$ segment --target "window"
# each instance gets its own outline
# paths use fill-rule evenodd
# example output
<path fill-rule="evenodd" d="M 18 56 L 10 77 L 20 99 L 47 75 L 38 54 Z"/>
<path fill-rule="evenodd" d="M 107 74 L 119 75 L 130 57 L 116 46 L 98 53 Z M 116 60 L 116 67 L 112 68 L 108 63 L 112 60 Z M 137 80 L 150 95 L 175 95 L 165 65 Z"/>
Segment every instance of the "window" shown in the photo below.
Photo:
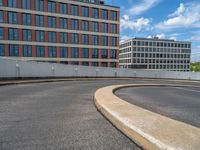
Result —
<path fill-rule="evenodd" d="M 56 47 L 48 47 L 48 57 L 57 57 Z"/>
<path fill-rule="evenodd" d="M 67 39 L 68 35 L 69 34 L 61 32 L 60 35 L 60 43 L 68 43 Z"/>
<path fill-rule="evenodd" d="M 36 15 L 36 26 L 38 26 L 43 27 L 44 25 L 44 16 L 38 15 Z"/>
<path fill-rule="evenodd" d="M 3 44 L 0 44 L 0 56 L 4 56 L 5 55 L 4 46 Z"/>
<path fill-rule="evenodd" d="M 25 25 L 31 25 L 31 14 L 27 14 L 23 13 L 22 16 L 22 24 Z"/>
<path fill-rule="evenodd" d="M 78 30 L 79 24 L 78 25 L 78 20 L 76 19 L 71 19 L 71 29 L 74 30 Z"/>
<path fill-rule="evenodd" d="M 8 7 L 13 7 L 17 8 L 17 0 L 8 0 Z"/>
<path fill-rule="evenodd" d="M 97 18 L 98 19 L 99 18 L 98 9 L 99 8 L 92 8 L 92 18 Z"/>
<path fill-rule="evenodd" d="M 72 33 L 71 36 L 71 43 L 74 44 L 78 44 L 79 40 L 78 39 L 78 34 Z"/>
<path fill-rule="evenodd" d="M 113 46 L 117 46 L 117 38 L 115 37 L 110 37 L 110 45 Z"/>
<path fill-rule="evenodd" d="M 44 46 L 36 46 L 36 57 L 44 57 L 45 55 L 45 53 Z"/>
<path fill-rule="evenodd" d="M 21 5 L 22 3 L 21 7 L 24 9 L 31 9 L 31 0 L 22 0 Z"/>
<path fill-rule="evenodd" d="M 82 20 L 81 23 L 81 27 L 83 31 L 89 31 L 89 22 L 87 21 Z"/>
<path fill-rule="evenodd" d="M 48 34 L 48 42 L 56 43 L 56 32 L 53 32 L 49 31 Z"/>
<path fill-rule="evenodd" d="M 83 48 L 82 51 L 82 58 L 89 58 L 89 49 L 87 48 Z"/>
<path fill-rule="evenodd" d="M 44 34 L 45 36 L 44 31 L 36 31 L 36 41 L 39 42 L 44 42 Z"/>
<path fill-rule="evenodd" d="M 116 59 L 116 50 L 110 50 L 110 58 L 112 59 Z"/>
<path fill-rule="evenodd" d="M 9 29 L 8 33 L 9 31 L 9 40 L 18 40 L 18 29 L 10 28 Z"/>
<path fill-rule="evenodd" d="M 102 23 L 102 32 L 107 33 L 108 31 L 108 24 L 106 23 Z"/>
<path fill-rule="evenodd" d="M 0 28 L 0 40 L 4 40 L 4 28 Z"/>
<path fill-rule="evenodd" d="M 81 8 L 82 12 L 82 16 L 85 17 L 89 17 L 89 7 L 86 7 L 82 6 Z"/>
<path fill-rule="evenodd" d="M 67 6 L 68 8 L 67 4 L 61 3 L 60 4 L 60 13 L 63 14 L 67 14 L 68 12 Z"/>
<path fill-rule="evenodd" d="M 52 28 L 56 28 L 56 17 L 48 17 L 48 27 Z"/>
<path fill-rule="evenodd" d="M 107 67 L 108 66 L 107 62 L 102 62 L 101 65 L 101 67 Z"/>
<path fill-rule="evenodd" d="M 65 29 L 67 29 L 68 23 L 67 19 L 65 18 L 60 18 L 60 28 Z"/>
<path fill-rule="evenodd" d="M 56 12 L 56 2 L 48 1 L 48 12 Z"/>
<path fill-rule="evenodd" d="M 60 47 L 60 57 L 63 58 L 67 58 L 68 56 L 68 48 L 66 47 Z"/>
<path fill-rule="evenodd" d="M 106 10 L 102 10 L 102 19 L 103 19 L 107 20 L 108 18 L 108 11 Z"/>
<path fill-rule="evenodd" d="M 32 46 L 28 45 L 23 45 L 23 56 L 26 57 L 32 57 Z"/>
<path fill-rule="evenodd" d="M 105 59 L 108 58 L 108 50 L 106 49 L 102 49 L 101 52 L 101 58 Z"/>
<path fill-rule="evenodd" d="M 98 32 L 99 28 L 98 26 L 98 22 L 92 22 L 92 31 L 94 32 Z"/>
<path fill-rule="evenodd" d="M 71 5 L 71 15 L 78 16 L 78 6 L 76 5 Z"/>
<path fill-rule="evenodd" d="M 107 46 L 108 44 L 108 38 L 109 37 L 105 36 L 100 37 L 102 38 L 102 44 L 103 46 Z"/>
<path fill-rule="evenodd" d="M 118 21 L 117 20 L 117 12 L 115 11 L 111 11 L 110 14 L 110 20 Z"/>
<path fill-rule="evenodd" d="M 89 62 L 82 62 L 82 65 L 85 66 L 89 66 Z"/>
<path fill-rule="evenodd" d="M 3 11 L 0 11 L 0 23 L 4 22 L 3 15 Z"/>
<path fill-rule="evenodd" d="M 110 62 L 110 67 L 116 67 L 116 63 L 114 62 Z"/>
<path fill-rule="evenodd" d="M 89 42 L 89 35 L 82 34 L 81 36 L 82 44 L 87 44 L 88 46 Z"/>
<path fill-rule="evenodd" d="M 79 49 L 77 48 L 73 48 L 72 46 L 71 51 L 71 57 L 74 58 L 78 58 L 79 56 Z"/>
<path fill-rule="evenodd" d="M 99 57 L 98 50 L 99 49 L 92 49 L 92 58 L 98 58 Z"/>
<path fill-rule="evenodd" d="M 98 62 L 92 62 L 92 66 L 98 67 L 96 66 L 98 66 Z"/>
<path fill-rule="evenodd" d="M 98 45 L 99 41 L 98 40 L 98 36 L 97 35 L 93 35 L 92 38 L 92 45 Z"/>
<path fill-rule="evenodd" d="M 31 41 L 32 39 L 32 34 L 31 30 L 29 30 L 23 29 L 22 32 L 22 37 L 23 41 Z"/>
<path fill-rule="evenodd" d="M 4 5 L 3 4 L 3 0 L 0 0 L 0 6 Z"/>
<path fill-rule="evenodd" d="M 44 9 L 44 0 L 35 0 L 35 9 L 38 11 L 43 11 Z"/>
<path fill-rule="evenodd" d="M 19 56 L 19 49 L 18 45 L 9 45 L 9 56 Z"/>
<path fill-rule="evenodd" d="M 8 12 L 8 22 L 12 24 L 18 24 L 18 20 L 17 13 L 13 12 Z"/>
<path fill-rule="evenodd" d="M 110 24 L 110 32 L 116 34 L 117 32 L 117 25 L 115 24 Z"/>

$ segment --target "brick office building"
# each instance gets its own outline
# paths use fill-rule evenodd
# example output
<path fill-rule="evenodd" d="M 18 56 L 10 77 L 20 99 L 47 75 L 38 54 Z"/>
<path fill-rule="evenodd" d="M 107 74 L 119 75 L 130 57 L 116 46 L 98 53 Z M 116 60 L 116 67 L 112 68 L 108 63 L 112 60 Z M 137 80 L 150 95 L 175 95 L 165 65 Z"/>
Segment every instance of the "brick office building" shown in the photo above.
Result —
<path fill-rule="evenodd" d="M 0 56 L 5 56 L 20 59 L 49 62 L 53 62 L 76 65 L 78 65 L 112 67 L 118 67 L 119 43 L 119 15 L 120 11 L 119 7 L 105 5 L 103 1 L 95 0 L 16 0 L 0 0 Z"/>

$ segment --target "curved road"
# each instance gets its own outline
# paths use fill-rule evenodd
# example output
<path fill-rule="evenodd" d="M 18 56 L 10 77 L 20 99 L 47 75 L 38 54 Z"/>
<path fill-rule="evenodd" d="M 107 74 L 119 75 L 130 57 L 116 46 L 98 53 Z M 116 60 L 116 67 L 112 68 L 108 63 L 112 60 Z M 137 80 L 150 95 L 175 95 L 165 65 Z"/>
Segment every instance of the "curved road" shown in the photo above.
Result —
<path fill-rule="evenodd" d="M 7 150 L 39 150 L 54 149 L 58 150 L 71 149 L 104 149 L 129 150 L 127 149 L 139 150 L 140 148 L 109 123 L 96 109 L 93 102 L 93 95 L 96 90 L 101 87 L 117 84 L 138 83 L 171 83 L 166 81 L 162 81 L 122 80 L 116 80 L 81 81 L 74 81 L 34 84 L 16 85 L 4 86 L 0 87 L 0 149 Z M 191 84 L 197 84 L 196 82 Z"/>
<path fill-rule="evenodd" d="M 131 103 L 139 106 L 149 110 L 169 117 L 192 125 L 195 126 L 200 127 L 200 85 L 198 88 L 192 87 L 177 87 L 163 86 L 165 87 L 157 86 L 149 86 L 147 87 L 143 86 L 141 87 L 124 88 L 116 91 L 115 94 L 119 97 Z"/>

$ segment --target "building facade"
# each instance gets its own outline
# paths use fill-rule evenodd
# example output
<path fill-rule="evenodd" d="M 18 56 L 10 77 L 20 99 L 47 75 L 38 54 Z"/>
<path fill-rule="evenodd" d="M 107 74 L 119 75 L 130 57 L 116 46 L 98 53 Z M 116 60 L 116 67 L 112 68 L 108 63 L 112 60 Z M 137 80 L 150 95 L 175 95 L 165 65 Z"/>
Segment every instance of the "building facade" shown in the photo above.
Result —
<path fill-rule="evenodd" d="M 135 38 L 127 40 L 121 43 L 120 44 L 120 53 L 119 55 L 120 67 L 124 68 L 141 69 L 145 69 L 175 71 L 189 71 L 190 60 L 191 54 L 191 42 L 179 41 L 160 39 L 156 38 Z"/>
<path fill-rule="evenodd" d="M 118 67 L 119 65 L 118 61 L 119 49 L 119 21 L 120 11 L 119 7 L 105 5 L 101 0 L 0 0 L 0 56 L 3 56 L 21 59 L 39 61 L 77 65 L 112 67 Z"/>

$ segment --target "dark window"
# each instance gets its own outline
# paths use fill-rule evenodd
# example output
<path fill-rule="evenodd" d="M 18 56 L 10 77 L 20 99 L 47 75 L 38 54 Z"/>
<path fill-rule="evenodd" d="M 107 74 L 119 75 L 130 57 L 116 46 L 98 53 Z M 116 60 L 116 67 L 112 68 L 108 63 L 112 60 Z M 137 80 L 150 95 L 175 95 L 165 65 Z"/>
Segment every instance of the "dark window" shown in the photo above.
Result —
<path fill-rule="evenodd" d="M 76 5 L 71 5 L 71 15 L 78 16 L 78 6 Z"/>
<path fill-rule="evenodd" d="M 71 57 L 74 58 L 78 58 L 79 56 L 79 49 L 77 48 L 71 48 Z"/>
<path fill-rule="evenodd" d="M 110 32 L 116 34 L 117 32 L 117 25 L 115 24 L 110 24 Z"/>
<path fill-rule="evenodd" d="M 18 45 L 9 45 L 9 56 L 19 56 L 19 49 Z"/>
<path fill-rule="evenodd" d="M 51 57 L 57 57 L 57 54 L 56 47 L 48 47 L 48 56 Z"/>
<path fill-rule="evenodd" d="M 117 46 L 117 38 L 115 37 L 110 37 L 110 45 L 113 46 Z"/>
<path fill-rule="evenodd" d="M 66 47 L 60 47 L 60 57 L 63 58 L 67 58 L 68 56 L 68 48 Z"/>
<path fill-rule="evenodd" d="M 68 23 L 67 19 L 65 18 L 60 18 L 60 28 L 67 29 Z"/>
<path fill-rule="evenodd" d="M 45 53 L 44 46 L 36 46 L 36 56 L 39 57 L 44 57 L 45 55 Z"/>
<path fill-rule="evenodd" d="M 81 35 L 82 44 L 87 44 L 88 46 L 89 42 L 89 35 L 88 35 L 82 34 L 84 35 Z"/>
<path fill-rule="evenodd" d="M 44 0 L 35 0 L 35 9 L 38 11 L 43 11 L 44 9 Z"/>
<path fill-rule="evenodd" d="M 32 46 L 28 45 L 23 45 L 23 56 L 26 57 L 32 57 Z"/>
<path fill-rule="evenodd" d="M 85 66 L 89 66 L 89 62 L 82 62 L 82 65 Z"/>
<path fill-rule="evenodd" d="M 89 17 L 89 7 L 86 7 L 82 6 L 81 8 L 82 12 L 82 16 L 85 17 Z"/>
<path fill-rule="evenodd" d="M 45 36 L 44 31 L 36 31 L 36 41 L 39 42 L 44 42 L 44 34 Z"/>
<path fill-rule="evenodd" d="M 107 67 L 108 65 L 108 63 L 106 62 L 102 62 L 101 65 L 101 67 Z"/>
<path fill-rule="evenodd" d="M 68 35 L 69 34 L 61 32 L 60 35 L 60 43 L 68 43 L 67 39 Z"/>
<path fill-rule="evenodd" d="M 0 23 L 4 22 L 3 15 L 3 11 L 0 11 Z"/>
<path fill-rule="evenodd" d="M 98 26 L 98 22 L 92 22 L 92 31 L 94 32 L 98 32 L 99 28 Z"/>
<path fill-rule="evenodd" d="M 8 12 L 8 22 L 12 24 L 18 24 L 18 18 L 17 13 L 13 12 Z"/>
<path fill-rule="evenodd" d="M 101 52 L 101 58 L 105 59 L 108 58 L 108 50 L 106 49 L 102 49 Z"/>
<path fill-rule="evenodd" d="M 108 44 L 108 38 L 109 37 L 105 36 L 100 37 L 102 38 L 102 44 L 103 46 L 107 46 Z"/>
<path fill-rule="evenodd" d="M 48 34 L 48 42 L 56 43 L 56 32 L 53 32 L 49 31 Z"/>
<path fill-rule="evenodd" d="M 48 1 L 48 12 L 56 12 L 56 2 Z"/>
<path fill-rule="evenodd" d="M 5 55 L 4 46 L 3 44 L 0 44 L 0 56 L 4 56 Z"/>
<path fill-rule="evenodd" d="M 10 28 L 9 29 L 8 33 L 9 31 L 9 40 L 18 40 L 18 29 Z"/>
<path fill-rule="evenodd" d="M 110 58 L 112 59 L 116 59 L 116 57 L 117 53 L 116 55 L 116 50 L 110 50 Z"/>
<path fill-rule="evenodd" d="M 67 6 L 68 8 L 67 4 L 61 3 L 60 4 L 60 13 L 63 14 L 67 14 L 68 12 Z"/>
<path fill-rule="evenodd" d="M 89 22 L 87 21 L 82 20 L 81 22 L 81 26 L 83 31 L 89 31 Z"/>
<path fill-rule="evenodd" d="M 97 18 L 98 20 L 99 17 L 98 8 L 92 8 L 92 18 Z"/>
<path fill-rule="evenodd" d="M 4 40 L 4 28 L 0 28 L 0 40 Z"/>
<path fill-rule="evenodd" d="M 40 26 L 43 27 L 44 25 L 44 16 L 38 15 L 36 15 L 36 26 Z"/>
<path fill-rule="evenodd" d="M 107 20 L 108 18 L 108 11 L 106 10 L 102 10 L 102 19 L 103 19 Z"/>
<path fill-rule="evenodd" d="M 22 3 L 21 7 L 24 9 L 31 9 L 31 0 L 22 0 L 21 5 Z"/>
<path fill-rule="evenodd" d="M 93 35 L 92 38 L 92 45 L 98 45 L 99 43 L 98 36 L 97 35 Z"/>
<path fill-rule="evenodd" d="M 98 50 L 99 49 L 92 49 L 92 58 L 98 58 L 99 57 Z"/>
<path fill-rule="evenodd" d="M 115 11 L 110 11 L 110 20 L 118 21 L 117 20 L 117 12 Z"/>
<path fill-rule="evenodd" d="M 8 7 L 13 7 L 17 8 L 17 2 L 19 1 L 15 0 L 8 0 Z"/>
<path fill-rule="evenodd" d="M 89 49 L 87 48 L 83 48 L 82 51 L 82 58 L 89 58 Z"/>
<path fill-rule="evenodd" d="M 79 26 L 78 21 L 77 19 L 71 19 L 71 29 L 74 30 L 78 30 Z"/>
<path fill-rule="evenodd" d="M 71 36 L 71 43 L 74 44 L 78 44 L 79 41 L 78 38 L 79 35 L 75 33 L 72 33 Z"/>
<path fill-rule="evenodd" d="M 56 28 L 56 17 L 48 17 L 48 27 L 55 28 Z"/>
<path fill-rule="evenodd" d="M 23 13 L 22 16 L 22 24 L 25 25 L 31 25 L 31 14 L 27 14 Z"/>
<path fill-rule="evenodd" d="M 106 23 L 102 23 L 102 32 L 107 33 L 108 31 L 108 24 Z"/>
<path fill-rule="evenodd" d="M 28 30 L 24 29 L 22 31 L 22 37 L 23 41 L 32 41 L 32 34 L 31 30 L 26 29 Z"/>
<path fill-rule="evenodd" d="M 98 67 L 96 66 L 98 66 L 98 62 L 92 62 L 92 66 Z"/>

